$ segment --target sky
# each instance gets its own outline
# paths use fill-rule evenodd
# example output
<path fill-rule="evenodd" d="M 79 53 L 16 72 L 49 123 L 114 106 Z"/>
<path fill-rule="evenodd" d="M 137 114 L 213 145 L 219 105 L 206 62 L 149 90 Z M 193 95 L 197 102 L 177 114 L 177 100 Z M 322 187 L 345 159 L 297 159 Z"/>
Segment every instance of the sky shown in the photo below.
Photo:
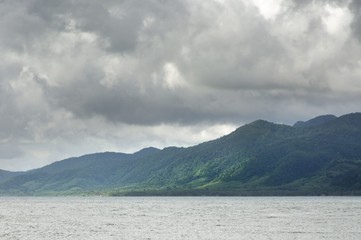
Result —
<path fill-rule="evenodd" d="M 1 0 L 0 8 L 0 169 L 16 171 L 41 167 L 55 161 L 94 152 L 114 151 L 131 153 L 145 147 L 189 146 L 226 135 L 240 126 L 258 119 L 287 124 L 325 114 L 339 115 L 360 111 L 361 89 L 361 1 L 333 0 L 267 0 L 94 0 Z"/>

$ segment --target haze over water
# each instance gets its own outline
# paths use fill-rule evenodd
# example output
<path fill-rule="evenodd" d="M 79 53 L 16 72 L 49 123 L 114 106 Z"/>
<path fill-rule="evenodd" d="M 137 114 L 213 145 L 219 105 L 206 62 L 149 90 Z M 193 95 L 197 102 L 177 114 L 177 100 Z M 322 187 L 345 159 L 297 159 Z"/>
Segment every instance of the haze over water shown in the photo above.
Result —
<path fill-rule="evenodd" d="M 361 239 L 361 198 L 355 197 L 143 197 L 101 198 L 91 197 L 4 197 L 0 199 L 0 239 L 228 239 L 255 239 L 259 240 L 268 239 L 348 239 Z"/>

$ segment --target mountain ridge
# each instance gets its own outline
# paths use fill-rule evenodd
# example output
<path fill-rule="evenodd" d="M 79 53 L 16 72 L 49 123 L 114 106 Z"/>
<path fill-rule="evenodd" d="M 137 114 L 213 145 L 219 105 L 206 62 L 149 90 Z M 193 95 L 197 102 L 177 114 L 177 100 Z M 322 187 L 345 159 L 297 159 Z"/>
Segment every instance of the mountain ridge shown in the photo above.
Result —
<path fill-rule="evenodd" d="M 322 125 L 323 124 L 338 118 L 334 115 L 327 114 L 329 115 L 322 115 L 311 119 L 306 121 L 299 121 L 294 124 L 293 127 L 306 127 Z"/>
<path fill-rule="evenodd" d="M 60 194 L 92 194 L 96 193 L 114 195 L 270 195 L 280 194 L 285 195 L 353 194 L 361 192 L 361 113 L 352 113 L 337 117 L 330 115 L 319 116 L 306 122 L 311 123 L 301 126 L 291 126 L 258 120 L 240 127 L 228 135 L 187 148 L 168 147 L 161 150 L 154 148 L 146 148 L 132 154 L 116 153 L 111 152 L 90 154 L 74 158 L 67 159 L 11 177 L 0 179 L 0 194 L 27 195 Z"/>

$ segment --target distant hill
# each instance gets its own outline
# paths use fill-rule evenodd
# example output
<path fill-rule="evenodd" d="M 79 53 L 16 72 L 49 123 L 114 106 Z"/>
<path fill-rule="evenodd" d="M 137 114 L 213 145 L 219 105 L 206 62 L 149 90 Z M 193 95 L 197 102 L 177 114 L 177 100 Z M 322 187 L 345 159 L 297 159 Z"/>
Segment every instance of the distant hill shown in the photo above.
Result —
<path fill-rule="evenodd" d="M 314 126 L 321 125 L 325 123 L 333 120 L 337 118 L 336 116 L 332 115 L 321 115 L 323 116 L 319 116 L 312 119 L 304 122 L 305 121 L 299 121 L 294 124 L 294 127 L 309 127 Z"/>
<path fill-rule="evenodd" d="M 260 120 L 243 126 L 226 136 L 188 148 L 169 147 L 162 150 L 152 148 L 144 149 L 134 154 L 112 153 L 98 153 L 56 162 L 42 168 L 29 171 L 16 176 L 0 179 L 0 193 L 10 195 L 79 194 L 139 195 L 319 195 L 323 194 L 344 195 L 361 195 L 361 113 L 353 113 L 338 117 L 330 115 L 321 116 L 293 126 L 282 125 Z"/>
<path fill-rule="evenodd" d="M 5 181 L 15 176 L 20 175 L 23 173 L 21 172 L 13 172 L 2 170 L 0 170 L 0 182 Z"/>

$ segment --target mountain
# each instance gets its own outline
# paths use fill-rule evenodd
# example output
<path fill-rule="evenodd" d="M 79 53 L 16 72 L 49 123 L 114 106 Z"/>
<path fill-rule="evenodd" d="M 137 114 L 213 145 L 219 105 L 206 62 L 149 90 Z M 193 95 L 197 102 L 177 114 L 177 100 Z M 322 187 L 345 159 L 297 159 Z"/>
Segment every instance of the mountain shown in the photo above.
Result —
<path fill-rule="evenodd" d="M 161 150 L 153 148 L 146 148 L 132 154 L 109 152 L 89 154 L 84 156 L 71 158 L 56 162 L 42 168 L 29 171 L 23 174 L 15 176 L 4 181 L 0 182 L 0 193 L 13 194 L 32 194 L 36 193 L 71 192 L 101 188 L 105 186 L 112 187 L 121 181 L 122 176 L 126 175 L 128 170 L 133 166 L 135 159 L 146 157 Z"/>
<path fill-rule="evenodd" d="M 42 195 L 47 194 L 98 194 L 121 195 L 312 195 L 329 194 L 342 195 L 361 194 L 361 113 L 353 113 L 338 117 L 327 114 L 293 126 L 283 125 L 260 120 L 245 125 L 226 136 L 188 148 L 169 147 L 162 150 L 152 148 L 144 149 L 133 154 L 115 153 L 97 153 L 59 161 L 44 167 L 0 180 L 0 194 Z"/>
<path fill-rule="evenodd" d="M 13 172 L 2 170 L 0 170 L 0 182 L 5 181 L 15 176 L 20 175 L 23 173 L 21 172 Z"/>
<path fill-rule="evenodd" d="M 314 126 L 321 125 L 332 120 L 336 119 L 337 117 L 333 115 L 322 115 L 317 117 L 316 117 L 305 122 L 303 121 L 299 121 L 297 122 L 292 126 L 297 127 L 309 127 Z"/>

